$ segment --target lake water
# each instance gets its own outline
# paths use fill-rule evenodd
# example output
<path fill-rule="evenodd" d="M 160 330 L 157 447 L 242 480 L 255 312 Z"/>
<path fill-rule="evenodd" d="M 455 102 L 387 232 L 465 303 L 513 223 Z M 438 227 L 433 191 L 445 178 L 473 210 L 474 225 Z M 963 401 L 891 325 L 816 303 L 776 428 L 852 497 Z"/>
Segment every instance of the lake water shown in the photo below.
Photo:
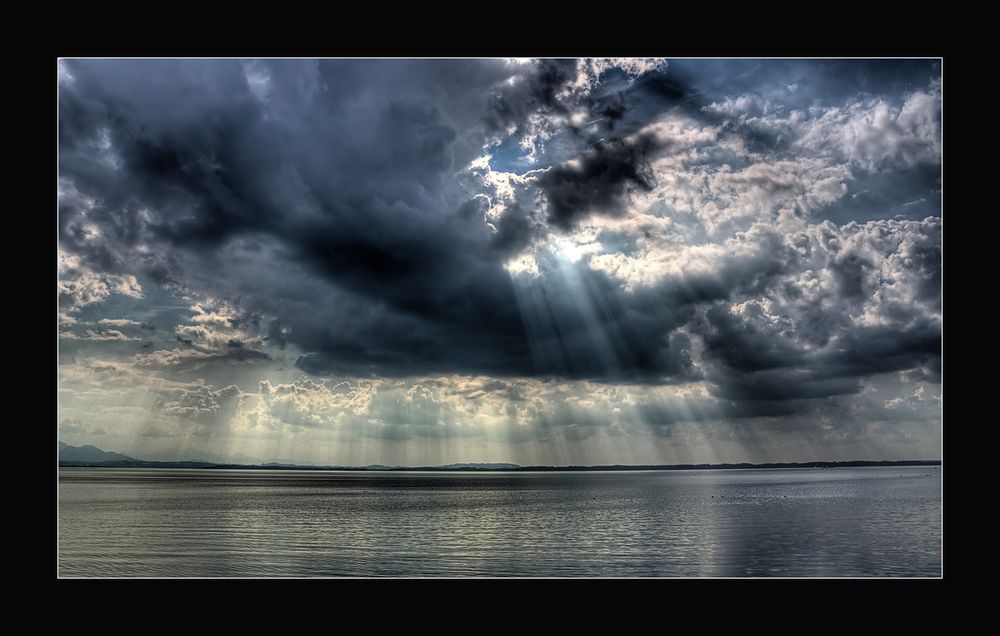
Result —
<path fill-rule="evenodd" d="M 941 576 L 941 471 L 935 467 L 886 468 L 608 472 L 582 473 L 402 473 L 223 470 L 171 470 L 63 468 L 59 472 L 59 575 L 65 577 L 425 577 L 448 576 L 554 577 Z"/>

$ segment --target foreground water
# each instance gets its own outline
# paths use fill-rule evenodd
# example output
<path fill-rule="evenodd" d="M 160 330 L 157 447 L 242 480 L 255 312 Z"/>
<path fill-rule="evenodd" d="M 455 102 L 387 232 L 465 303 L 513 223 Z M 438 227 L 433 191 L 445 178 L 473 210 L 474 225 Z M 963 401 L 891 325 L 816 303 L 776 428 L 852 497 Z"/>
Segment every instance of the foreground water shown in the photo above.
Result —
<path fill-rule="evenodd" d="M 671 576 L 937 576 L 941 575 L 941 470 L 931 467 L 884 468 L 550 473 L 401 473 L 227 470 L 61 469 L 59 475 L 59 574 L 64 577 L 367 576 L 628 577 Z"/>

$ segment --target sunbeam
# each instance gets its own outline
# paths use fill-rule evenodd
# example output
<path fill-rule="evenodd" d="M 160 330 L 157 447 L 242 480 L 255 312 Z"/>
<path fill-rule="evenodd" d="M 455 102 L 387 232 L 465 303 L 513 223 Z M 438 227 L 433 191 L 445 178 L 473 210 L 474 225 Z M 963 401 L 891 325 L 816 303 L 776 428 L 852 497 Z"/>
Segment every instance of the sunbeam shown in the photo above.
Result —
<path fill-rule="evenodd" d="M 57 427 L 60 469 L 60 571 L 83 576 L 807 576 L 934 575 L 940 572 L 940 493 L 935 474 L 942 452 L 942 64 L 940 59 L 766 59 L 554 58 L 374 59 L 68 58 L 58 60 Z M 891 483 L 865 463 L 899 466 Z"/>

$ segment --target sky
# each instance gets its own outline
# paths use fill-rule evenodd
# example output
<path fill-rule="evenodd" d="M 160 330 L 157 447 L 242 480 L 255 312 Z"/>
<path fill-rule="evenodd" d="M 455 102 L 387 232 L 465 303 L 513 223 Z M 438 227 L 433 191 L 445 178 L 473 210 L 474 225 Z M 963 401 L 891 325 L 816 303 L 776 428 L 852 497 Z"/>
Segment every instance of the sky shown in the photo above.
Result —
<path fill-rule="evenodd" d="M 941 450 L 941 66 L 939 60 L 714 60 L 630 59 L 182 59 L 61 59 L 58 63 L 58 437 L 142 458 L 339 465 L 511 462 L 523 464 L 640 464 L 939 458 Z"/>

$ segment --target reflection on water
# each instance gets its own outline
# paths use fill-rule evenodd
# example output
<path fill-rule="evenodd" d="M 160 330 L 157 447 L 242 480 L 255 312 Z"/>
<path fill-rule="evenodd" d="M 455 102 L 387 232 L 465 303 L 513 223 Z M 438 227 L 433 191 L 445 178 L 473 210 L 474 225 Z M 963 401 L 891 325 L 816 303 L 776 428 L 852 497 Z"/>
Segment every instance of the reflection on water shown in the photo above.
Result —
<path fill-rule="evenodd" d="M 550 473 L 348 473 L 309 471 L 60 469 L 59 576 L 514 576 L 518 577 L 767 576 L 939 576 L 941 572 L 941 507 L 940 470 L 926 467 L 890 468 Z"/>

